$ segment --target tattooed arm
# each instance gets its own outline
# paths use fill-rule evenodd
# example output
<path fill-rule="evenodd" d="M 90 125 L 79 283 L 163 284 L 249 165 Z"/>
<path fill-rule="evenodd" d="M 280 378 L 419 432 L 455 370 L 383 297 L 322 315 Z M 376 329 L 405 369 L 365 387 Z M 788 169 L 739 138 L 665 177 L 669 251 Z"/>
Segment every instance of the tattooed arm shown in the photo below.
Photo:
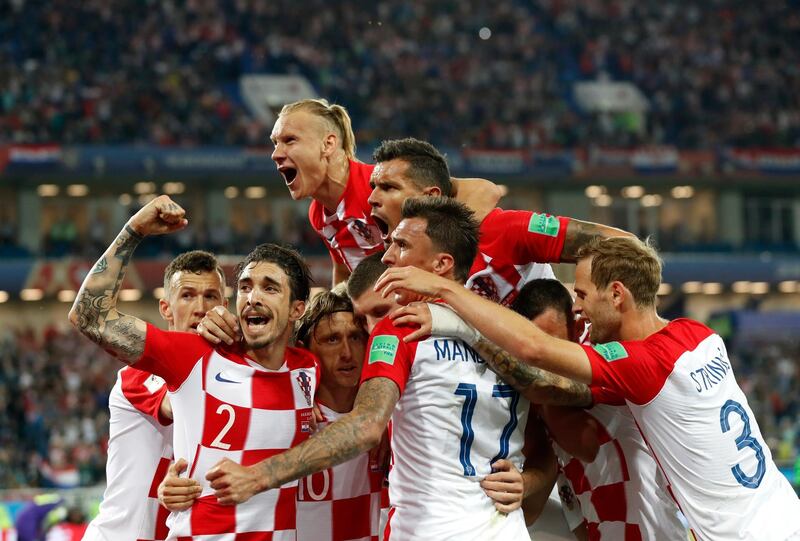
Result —
<path fill-rule="evenodd" d="M 576 262 L 576 255 L 579 249 L 590 241 L 593 237 L 635 236 L 624 230 L 600 224 L 570 218 L 566 230 L 564 244 L 560 258 L 560 262 L 565 263 L 572 263 Z"/>
<path fill-rule="evenodd" d="M 178 230 L 186 225 L 183 210 L 166 196 L 160 196 L 149 203 L 133 216 L 86 277 L 69 313 L 70 322 L 84 335 L 127 364 L 136 362 L 144 351 L 146 324 L 137 318 L 117 312 L 117 299 L 129 262 L 136 247 L 145 236 Z"/>
<path fill-rule="evenodd" d="M 400 395 L 397 385 L 389 378 L 377 377 L 365 381 L 359 389 L 352 411 L 329 425 L 305 442 L 282 453 L 269 458 L 251 466 L 242 466 L 225 458 L 207 473 L 206 477 L 219 502 L 225 504 L 238 504 L 246 501 L 256 493 L 276 488 L 286 483 L 345 462 L 378 445 Z"/>
<path fill-rule="evenodd" d="M 530 401 L 534 403 L 566 406 L 587 407 L 592 406 L 592 397 L 589 386 L 535 367 L 517 359 L 493 343 L 481 337 L 473 347 L 487 362 L 491 370 L 507 383 L 513 387 Z"/>

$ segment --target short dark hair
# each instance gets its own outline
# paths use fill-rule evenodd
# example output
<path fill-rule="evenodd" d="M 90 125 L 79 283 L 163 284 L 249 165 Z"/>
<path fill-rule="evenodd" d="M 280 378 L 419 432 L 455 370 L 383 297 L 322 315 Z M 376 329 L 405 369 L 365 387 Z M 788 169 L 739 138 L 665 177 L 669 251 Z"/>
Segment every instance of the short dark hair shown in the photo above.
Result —
<path fill-rule="evenodd" d="M 249 253 L 235 268 L 235 281 L 237 285 L 243 271 L 250 263 L 265 262 L 273 263 L 282 269 L 288 278 L 291 290 L 291 300 L 308 301 L 311 279 L 311 275 L 308 266 L 299 253 L 291 247 L 270 243 L 266 243 L 258 246 Z"/>
<path fill-rule="evenodd" d="M 385 253 L 384 251 L 367 256 L 354 268 L 347 281 L 347 290 L 348 294 L 351 299 L 357 299 L 368 289 L 372 288 L 378 279 L 388 267 L 382 260 Z"/>
<path fill-rule="evenodd" d="M 179 272 L 191 272 L 197 274 L 204 272 L 212 272 L 216 271 L 220 277 L 222 289 L 222 296 L 225 296 L 226 277 L 224 271 L 213 254 L 209 252 L 200 250 L 195 250 L 183 253 L 174 258 L 166 267 L 164 273 L 164 285 L 165 295 L 169 293 L 170 289 L 170 283 L 172 276 Z"/>
<path fill-rule="evenodd" d="M 468 278 L 470 269 L 477 254 L 479 234 L 479 223 L 474 214 L 467 206 L 450 197 L 431 197 L 413 197 L 405 200 L 402 206 L 402 219 L 421 218 L 427 220 L 426 233 L 436 248 L 453 256 L 455 279 L 464 282 Z"/>
<path fill-rule="evenodd" d="M 554 279 L 536 279 L 525 284 L 512 304 L 512 309 L 526 318 L 532 320 L 551 308 L 564 315 L 568 325 L 573 319 L 572 307 L 573 299 L 570 293 L 562 283 Z"/>
<path fill-rule="evenodd" d="M 329 291 L 324 291 L 314 296 L 309 303 L 300 319 L 298 320 L 295 331 L 295 340 L 303 342 L 306 347 L 310 345 L 307 339 L 310 335 L 314 333 L 317 325 L 321 320 L 338 312 L 342 312 L 354 314 L 354 310 L 352 302 L 346 291 L 345 285 L 341 283 Z M 360 323 L 357 324 L 361 327 Z"/>
<path fill-rule="evenodd" d="M 383 141 L 373 154 L 373 161 L 377 163 L 398 159 L 405 161 L 409 165 L 405 175 L 416 184 L 418 188 L 423 189 L 433 185 L 440 188 L 442 195 L 448 196 L 452 195 L 452 185 L 450 177 L 450 172 L 445 157 L 430 143 L 413 138 L 400 139 Z"/>

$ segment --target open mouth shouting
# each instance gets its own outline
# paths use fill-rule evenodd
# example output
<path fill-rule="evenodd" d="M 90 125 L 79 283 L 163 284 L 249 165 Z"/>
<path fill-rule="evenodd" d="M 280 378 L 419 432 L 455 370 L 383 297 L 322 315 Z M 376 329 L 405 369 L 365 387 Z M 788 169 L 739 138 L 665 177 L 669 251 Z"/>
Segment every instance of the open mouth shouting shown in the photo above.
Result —
<path fill-rule="evenodd" d="M 297 169 L 289 166 L 281 166 L 277 168 L 279 172 L 282 176 L 287 186 L 291 186 L 297 175 Z"/>
<path fill-rule="evenodd" d="M 244 315 L 243 320 L 245 326 L 249 333 L 256 334 L 266 328 L 272 318 L 268 315 L 253 311 L 250 311 Z"/>
<path fill-rule="evenodd" d="M 373 211 L 371 214 L 373 220 L 379 229 L 384 240 L 388 237 L 389 231 L 389 226 L 387 222 L 380 216 Z"/>

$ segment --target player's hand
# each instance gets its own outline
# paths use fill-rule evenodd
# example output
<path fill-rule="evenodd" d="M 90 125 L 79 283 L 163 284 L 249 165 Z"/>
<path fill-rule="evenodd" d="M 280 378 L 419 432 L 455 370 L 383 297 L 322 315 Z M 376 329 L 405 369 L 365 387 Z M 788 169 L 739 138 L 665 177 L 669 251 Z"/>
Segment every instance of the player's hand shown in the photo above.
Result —
<path fill-rule="evenodd" d="M 422 302 L 415 302 L 405 306 L 400 307 L 389 315 L 390 319 L 394 322 L 395 326 L 401 326 L 420 327 L 402 339 L 407 343 L 424 339 L 431 335 L 432 323 L 432 315 L 428 303 Z"/>
<path fill-rule="evenodd" d="M 246 467 L 224 458 L 207 472 L 206 478 L 210 483 L 211 488 L 215 490 L 215 495 L 219 503 L 225 505 L 235 505 L 243 503 L 250 499 L 253 495 L 262 491 L 262 486 L 256 471 L 250 467 Z"/>
<path fill-rule="evenodd" d="M 426 271 L 413 267 L 392 267 L 386 270 L 374 285 L 374 291 L 380 291 L 384 298 L 395 293 L 395 300 L 400 304 L 408 304 L 415 301 L 440 298 L 443 292 L 455 282 Z"/>
<path fill-rule="evenodd" d="M 396 326 L 403 325 L 420 325 L 419 329 L 409 334 L 403 341 L 410 342 L 426 338 L 430 336 L 438 336 L 459 338 L 471 346 L 475 344 L 483 337 L 475 328 L 465 322 L 450 306 L 440 303 L 412 303 L 411 305 L 397 309 L 389 315 Z"/>
<path fill-rule="evenodd" d="M 142 236 L 157 235 L 169 233 L 182 229 L 189 223 L 185 216 L 185 210 L 176 203 L 169 197 L 165 195 L 161 195 L 152 200 L 148 203 L 133 216 L 129 220 L 127 225 L 131 227 L 135 232 Z"/>
<path fill-rule="evenodd" d="M 159 501 L 164 507 L 173 512 L 182 511 L 190 508 L 197 497 L 199 497 L 202 489 L 200 485 L 196 480 L 189 478 L 182 478 L 178 476 L 187 469 L 187 460 L 180 458 L 170 466 L 165 477 L 159 485 L 157 491 Z"/>
<path fill-rule="evenodd" d="M 520 508 L 524 495 L 524 487 L 522 475 L 512 462 L 506 459 L 502 459 L 492 464 L 493 472 L 484 478 L 480 483 L 486 494 L 495 502 L 495 506 L 498 511 L 506 514 Z"/>
<path fill-rule="evenodd" d="M 214 344 L 226 343 L 227 345 L 231 345 L 241 339 L 241 334 L 238 319 L 234 314 L 230 313 L 226 307 L 220 305 L 215 307 L 208 311 L 197 327 L 197 333 L 206 340 Z"/>

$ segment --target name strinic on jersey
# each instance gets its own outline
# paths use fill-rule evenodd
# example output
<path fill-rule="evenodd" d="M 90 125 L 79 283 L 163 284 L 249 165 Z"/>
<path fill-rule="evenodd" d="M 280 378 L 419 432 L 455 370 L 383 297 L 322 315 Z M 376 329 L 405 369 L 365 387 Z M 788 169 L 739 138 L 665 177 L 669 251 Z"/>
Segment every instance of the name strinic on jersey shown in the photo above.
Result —
<path fill-rule="evenodd" d="M 708 363 L 698 369 L 691 372 L 690 375 L 695 385 L 696 390 L 701 393 L 722 382 L 732 369 L 723 352 L 718 347 L 718 354 Z"/>

